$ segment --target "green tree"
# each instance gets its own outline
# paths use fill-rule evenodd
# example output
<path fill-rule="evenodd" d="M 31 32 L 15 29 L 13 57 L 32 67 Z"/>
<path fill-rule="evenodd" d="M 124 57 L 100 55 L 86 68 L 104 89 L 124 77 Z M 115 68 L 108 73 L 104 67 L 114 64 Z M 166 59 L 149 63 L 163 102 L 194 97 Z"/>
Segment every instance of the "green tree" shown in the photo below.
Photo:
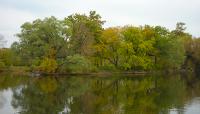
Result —
<path fill-rule="evenodd" d="M 182 40 L 180 38 L 176 38 L 174 37 L 174 33 L 173 31 L 171 32 L 165 28 L 163 27 L 158 26 L 156 27 L 155 28 L 156 36 L 155 38 L 156 42 L 155 46 L 157 50 L 158 50 L 156 55 L 157 59 L 157 68 L 162 69 L 175 69 L 180 68 L 180 67 L 183 63 L 185 55 L 185 52 Z"/>
<path fill-rule="evenodd" d="M 120 29 L 116 27 L 115 28 L 113 27 L 114 28 L 109 28 L 105 29 L 102 33 L 101 38 L 99 38 L 99 43 L 98 43 L 94 46 L 96 51 L 95 52 L 97 59 L 101 60 L 100 61 L 100 64 L 101 66 L 107 64 L 112 64 L 117 68 L 119 66 L 120 54 L 120 50 L 119 50 L 121 46 L 121 42 L 122 42 L 120 34 Z"/>
<path fill-rule="evenodd" d="M 101 16 L 94 11 L 91 11 L 89 15 L 90 16 L 88 16 L 84 14 L 76 14 L 68 16 L 64 21 L 65 23 L 68 27 L 68 31 L 70 34 L 69 39 L 70 45 L 70 49 L 72 54 L 88 55 L 92 55 L 93 53 L 93 45 L 101 35 L 102 30 L 103 30 L 102 26 L 104 22 L 104 21 L 101 20 Z"/>
<path fill-rule="evenodd" d="M 122 54 L 120 55 L 124 56 L 122 58 L 122 67 L 126 68 L 124 69 L 140 70 L 151 69 L 153 64 L 153 61 L 151 56 L 149 56 L 149 53 L 154 51 L 154 46 L 153 48 L 154 43 L 154 39 L 152 38 L 147 38 L 143 33 L 143 32 L 142 28 L 139 27 L 127 26 L 125 28 L 124 26 L 122 33 L 124 42 L 123 43 L 124 48 L 122 48 Z"/>
<path fill-rule="evenodd" d="M 59 20 L 58 20 L 54 17 L 49 17 L 51 18 L 46 18 L 43 20 L 38 19 L 32 22 L 33 23 L 28 22 L 23 24 L 21 27 L 21 33 L 17 34 L 17 35 L 20 39 L 19 43 L 15 43 L 11 46 L 17 51 L 21 53 L 20 54 L 24 61 L 26 61 L 28 64 L 29 65 L 33 64 L 34 59 L 41 59 L 47 56 L 52 48 L 55 52 L 54 55 L 53 55 L 56 60 L 64 58 L 67 56 L 67 44 L 68 39 L 67 26 L 63 24 L 63 22 Z"/>

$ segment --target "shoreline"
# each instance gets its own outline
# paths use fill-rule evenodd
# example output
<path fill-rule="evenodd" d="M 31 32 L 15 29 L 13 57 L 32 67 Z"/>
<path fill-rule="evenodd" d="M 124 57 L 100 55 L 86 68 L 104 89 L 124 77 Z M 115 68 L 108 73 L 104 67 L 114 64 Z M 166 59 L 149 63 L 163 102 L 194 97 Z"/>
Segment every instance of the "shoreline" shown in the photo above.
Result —
<path fill-rule="evenodd" d="M 99 76 L 109 76 L 121 74 L 122 75 L 142 75 L 142 76 L 144 75 L 157 73 L 161 74 L 182 73 L 191 73 L 190 71 L 178 70 L 172 70 L 166 71 L 162 70 L 146 71 L 119 71 L 121 70 L 115 71 L 105 71 L 89 72 L 84 72 L 86 73 L 80 72 L 58 73 L 48 73 L 36 71 L 30 71 L 30 68 L 29 67 L 25 67 L 21 66 L 23 67 L 14 67 L 6 68 L 0 71 L 0 74 L 8 73 L 12 75 L 30 76 L 35 77 L 40 76 L 38 77 L 43 76 L 94 76 L 92 75 Z"/>

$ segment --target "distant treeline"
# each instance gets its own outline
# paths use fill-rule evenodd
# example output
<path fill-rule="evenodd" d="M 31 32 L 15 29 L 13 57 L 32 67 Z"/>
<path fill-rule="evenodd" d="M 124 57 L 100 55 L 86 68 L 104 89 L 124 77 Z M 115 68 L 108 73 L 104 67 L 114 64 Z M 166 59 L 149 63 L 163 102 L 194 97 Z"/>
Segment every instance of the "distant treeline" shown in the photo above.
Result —
<path fill-rule="evenodd" d="M 181 22 L 177 23 L 176 28 L 171 31 L 165 27 L 157 26 L 151 26 L 147 25 L 138 27 L 130 25 L 105 28 L 102 27 L 105 22 L 101 18 L 101 16 L 94 11 L 90 11 L 89 15 L 83 14 L 74 14 L 67 17 L 62 20 L 60 20 L 52 16 L 44 19 L 38 19 L 32 22 L 26 22 L 21 27 L 21 32 L 16 35 L 19 37 L 19 42 L 14 42 L 9 49 L 0 49 L 0 68 L 4 69 L 10 66 L 25 66 L 29 67 L 31 71 L 35 71 L 49 73 L 66 73 L 73 72 L 77 73 L 101 71 L 143 71 L 166 70 L 174 70 L 187 69 L 194 70 L 200 62 L 200 38 L 193 38 L 190 34 L 185 32 L 185 24 Z"/>

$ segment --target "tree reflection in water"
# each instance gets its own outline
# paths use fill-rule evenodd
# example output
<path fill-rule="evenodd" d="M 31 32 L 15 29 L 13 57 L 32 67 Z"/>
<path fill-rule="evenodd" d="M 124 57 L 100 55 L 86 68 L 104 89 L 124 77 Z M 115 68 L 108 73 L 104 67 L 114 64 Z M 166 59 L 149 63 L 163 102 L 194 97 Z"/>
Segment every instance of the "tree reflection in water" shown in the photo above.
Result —
<path fill-rule="evenodd" d="M 140 76 L 136 77 L 128 76 L 115 76 L 107 77 L 85 76 L 61 77 L 51 77 L 29 78 L 24 80 L 24 78 L 16 79 L 19 83 L 14 86 L 12 85 L 10 86 L 13 92 L 12 105 L 15 108 L 19 110 L 21 114 L 66 114 L 64 113 L 78 114 L 82 113 L 87 114 L 92 114 L 96 113 L 103 114 L 158 114 L 156 113 L 168 114 L 170 111 L 170 109 L 180 109 L 179 113 L 182 113 L 184 107 L 186 103 L 195 97 L 200 96 L 200 81 L 191 75 L 192 76 Z M 1 83 L 1 77 L 0 80 Z"/>

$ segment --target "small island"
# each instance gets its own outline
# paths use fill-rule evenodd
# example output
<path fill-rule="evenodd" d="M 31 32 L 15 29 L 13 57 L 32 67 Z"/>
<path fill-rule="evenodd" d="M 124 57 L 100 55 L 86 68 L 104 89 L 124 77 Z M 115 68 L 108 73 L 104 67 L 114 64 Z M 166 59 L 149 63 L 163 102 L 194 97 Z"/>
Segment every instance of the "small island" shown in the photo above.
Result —
<path fill-rule="evenodd" d="M 161 71 L 173 72 L 186 71 L 197 72 L 200 67 L 199 53 L 200 51 L 200 38 L 195 38 L 190 34 L 185 32 L 185 23 L 179 22 L 173 31 L 161 26 L 152 26 L 148 25 L 140 26 L 127 25 L 123 26 L 109 27 L 106 28 L 102 26 L 106 21 L 102 20 L 101 16 L 94 11 L 90 11 L 88 15 L 75 13 L 61 20 L 54 17 L 47 17 L 43 19 L 37 19 L 32 22 L 27 22 L 21 25 L 21 32 L 15 35 L 19 38 L 19 41 L 12 44 L 10 48 L 4 48 L 0 49 L 0 70 L 3 72 L 9 71 L 10 72 L 15 72 L 21 74 L 31 73 L 31 75 L 50 74 L 54 74 L 58 75 L 65 74 L 79 74 L 102 73 L 116 72 L 125 73 L 139 73 L 139 74 L 148 72 Z M 0 43 L 3 44 L 4 40 L 2 36 L 1 38 Z"/>
<path fill-rule="evenodd" d="M 73 0 L 0 0 L 0 12 L 1 16 L 0 21 L 0 114 L 200 114 L 200 15 L 200 0 Z"/>

